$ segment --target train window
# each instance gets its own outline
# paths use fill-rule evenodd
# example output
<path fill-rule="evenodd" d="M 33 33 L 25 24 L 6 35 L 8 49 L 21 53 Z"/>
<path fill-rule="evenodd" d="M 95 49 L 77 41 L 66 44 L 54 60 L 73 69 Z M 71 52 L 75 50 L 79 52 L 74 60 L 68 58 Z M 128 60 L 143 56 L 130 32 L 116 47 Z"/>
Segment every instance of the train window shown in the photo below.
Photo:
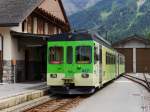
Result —
<path fill-rule="evenodd" d="M 106 51 L 106 64 L 109 64 L 109 55 Z"/>
<path fill-rule="evenodd" d="M 108 64 L 108 53 L 106 51 L 106 64 Z"/>
<path fill-rule="evenodd" d="M 70 45 L 68 48 L 67 46 L 67 62 L 68 64 L 72 64 L 73 60 L 73 49 Z"/>
<path fill-rule="evenodd" d="M 102 62 L 102 49 L 100 49 L 99 52 L 99 60 L 101 64 Z"/>
<path fill-rule="evenodd" d="M 92 47 L 88 46 L 80 46 L 76 48 L 76 62 L 79 64 L 90 64 L 92 61 Z"/>
<path fill-rule="evenodd" d="M 96 64 L 99 59 L 98 56 L 99 58 L 98 53 L 98 48 L 96 47 L 94 47 L 94 63 Z"/>
<path fill-rule="evenodd" d="M 114 54 L 114 64 L 116 64 L 116 56 Z"/>
<path fill-rule="evenodd" d="M 50 62 L 48 63 L 53 64 L 62 64 L 63 62 L 63 47 L 50 47 L 49 51 L 50 49 Z"/>
<path fill-rule="evenodd" d="M 116 63 L 116 59 L 115 55 L 114 55 L 110 53 L 106 52 L 106 64 L 115 64 Z"/>
<path fill-rule="evenodd" d="M 111 64 L 111 57 L 110 53 L 106 52 L 106 64 Z"/>
<path fill-rule="evenodd" d="M 120 57 L 120 64 L 124 64 L 125 62 L 124 58 L 122 57 Z"/>
<path fill-rule="evenodd" d="M 112 54 L 111 55 L 111 64 L 113 64 L 114 60 L 114 58 Z"/>

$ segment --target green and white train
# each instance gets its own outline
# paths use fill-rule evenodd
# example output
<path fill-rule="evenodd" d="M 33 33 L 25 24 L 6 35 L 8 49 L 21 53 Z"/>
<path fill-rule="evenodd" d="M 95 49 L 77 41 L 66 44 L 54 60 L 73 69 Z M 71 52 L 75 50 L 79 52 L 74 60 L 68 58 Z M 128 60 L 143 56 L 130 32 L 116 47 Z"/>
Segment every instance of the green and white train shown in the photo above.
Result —
<path fill-rule="evenodd" d="M 100 88 L 102 86 L 106 83 L 116 78 L 125 72 L 125 57 L 112 48 L 111 45 L 97 34 L 92 34 L 85 32 L 86 33 L 81 32 L 83 33 L 70 33 L 54 35 L 49 38 L 48 37 L 47 54 L 47 84 L 51 87 L 51 91 L 54 93 L 59 94 L 90 94 L 95 92 L 96 88 Z"/>

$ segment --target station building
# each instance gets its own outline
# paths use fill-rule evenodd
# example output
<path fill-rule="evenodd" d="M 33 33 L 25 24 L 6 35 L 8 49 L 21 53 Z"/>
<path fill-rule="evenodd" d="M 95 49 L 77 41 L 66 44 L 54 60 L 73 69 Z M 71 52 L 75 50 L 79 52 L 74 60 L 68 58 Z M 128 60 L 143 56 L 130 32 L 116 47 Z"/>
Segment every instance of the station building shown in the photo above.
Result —
<path fill-rule="evenodd" d="M 126 67 L 125 69 L 126 73 L 146 73 L 144 72 L 150 73 L 150 40 L 145 38 L 142 36 L 136 35 L 135 35 L 125 38 L 124 39 L 113 44 L 113 47 L 119 52 L 125 55 L 125 59 L 126 61 L 125 63 Z"/>
<path fill-rule="evenodd" d="M 12 82 L 13 80 L 17 82 L 34 81 L 41 80 L 45 80 L 46 74 L 46 43 L 43 38 L 46 36 L 70 31 L 70 28 L 68 20 L 61 0 L 0 0 L 0 82 Z M 15 75 L 15 80 L 14 78 Z"/>

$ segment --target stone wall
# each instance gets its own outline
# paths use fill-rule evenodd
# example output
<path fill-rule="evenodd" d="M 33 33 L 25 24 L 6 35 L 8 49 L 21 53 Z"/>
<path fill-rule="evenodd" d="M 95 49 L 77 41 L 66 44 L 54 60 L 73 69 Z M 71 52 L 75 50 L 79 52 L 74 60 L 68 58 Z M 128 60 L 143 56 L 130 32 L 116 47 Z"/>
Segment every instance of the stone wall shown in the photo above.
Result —
<path fill-rule="evenodd" d="M 17 60 L 16 65 L 16 82 L 24 82 L 25 80 L 25 61 L 23 60 Z"/>
<path fill-rule="evenodd" d="M 8 61 L 4 60 L 3 63 L 3 83 L 13 83 L 14 81 L 14 66 L 12 64 L 11 60 L 6 60 Z M 25 80 L 25 69 L 24 64 L 25 66 L 24 61 L 25 60 L 19 61 L 21 60 L 18 61 L 17 59 L 15 69 L 16 78 L 16 82 L 26 81 Z"/>
<path fill-rule="evenodd" d="M 12 68 L 11 61 L 9 60 L 4 60 L 3 63 L 3 79 L 2 77 L 3 83 L 11 83 L 13 81 Z"/>

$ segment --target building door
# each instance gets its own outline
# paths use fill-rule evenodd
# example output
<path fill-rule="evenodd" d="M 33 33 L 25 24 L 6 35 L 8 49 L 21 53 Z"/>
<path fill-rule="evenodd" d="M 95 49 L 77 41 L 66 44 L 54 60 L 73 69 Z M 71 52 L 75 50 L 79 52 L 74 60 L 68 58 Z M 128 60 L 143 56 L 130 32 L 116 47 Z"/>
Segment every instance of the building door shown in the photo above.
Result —
<path fill-rule="evenodd" d="M 133 71 L 133 49 L 131 48 L 122 48 L 124 49 L 120 48 L 116 50 L 118 50 L 118 52 L 122 53 L 125 57 L 125 72 L 128 73 L 132 73 Z"/>
<path fill-rule="evenodd" d="M 47 46 L 45 45 L 41 47 L 40 50 L 40 66 L 39 64 L 40 68 L 41 80 L 44 81 L 46 81 L 47 69 Z"/>
<path fill-rule="evenodd" d="M 25 58 L 25 62 L 26 70 L 25 68 L 26 72 L 26 81 L 36 81 L 40 80 L 41 75 L 41 71 L 40 64 L 41 66 L 40 59 L 40 53 L 39 55 L 40 48 L 38 47 L 29 47 L 27 48 L 26 49 Z"/>
<path fill-rule="evenodd" d="M 30 47 L 26 48 L 25 57 L 25 73 L 26 71 L 25 77 L 26 81 L 45 81 L 46 79 L 47 63 L 46 58 L 47 60 L 46 50 L 46 46 L 36 46 L 34 47 Z"/>
<path fill-rule="evenodd" d="M 0 82 L 2 82 L 3 72 L 3 38 L 4 37 L 0 36 Z"/>
<path fill-rule="evenodd" d="M 28 67 L 29 69 L 29 50 L 27 48 L 25 51 L 25 81 L 28 81 L 29 79 L 28 73 L 29 75 L 28 71 L 29 73 Z"/>
<path fill-rule="evenodd" d="M 136 54 L 136 59 L 137 57 L 136 64 L 136 68 L 138 73 L 143 73 L 147 72 L 150 73 L 150 49 L 146 48 L 139 48 L 135 51 L 137 51 Z"/>

